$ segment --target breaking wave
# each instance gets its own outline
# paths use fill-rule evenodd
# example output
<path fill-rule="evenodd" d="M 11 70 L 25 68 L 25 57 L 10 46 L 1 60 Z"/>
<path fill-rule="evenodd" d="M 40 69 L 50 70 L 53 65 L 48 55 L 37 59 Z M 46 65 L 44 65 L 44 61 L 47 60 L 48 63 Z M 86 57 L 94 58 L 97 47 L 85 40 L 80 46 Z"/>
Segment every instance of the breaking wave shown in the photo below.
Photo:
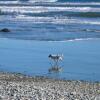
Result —
<path fill-rule="evenodd" d="M 57 0 L 30 0 L 27 2 L 57 2 Z"/>
<path fill-rule="evenodd" d="M 36 6 L 30 7 L 32 6 L 27 7 L 29 6 L 21 6 L 23 7 L 19 6 L 10 7 L 12 6 L 8 7 L 9 6 L 0 6 L 0 8 L 1 12 L 10 13 L 11 13 L 15 12 L 20 14 L 21 13 L 36 13 L 51 12 L 56 12 L 63 11 L 68 12 L 66 11 L 71 12 L 100 12 L 100 9 L 98 8 L 84 7 L 50 7 Z"/>
<path fill-rule="evenodd" d="M 31 16 L 23 15 L 19 15 L 17 16 L 13 17 L 15 16 L 11 17 L 12 16 L 5 16 L 7 17 L 6 19 L 3 15 L 0 20 L 2 22 L 4 20 L 12 21 L 17 23 L 17 22 L 21 23 L 20 22 L 25 24 L 26 23 L 30 24 L 29 23 L 31 24 L 32 22 L 34 24 L 39 23 L 50 24 L 48 23 L 55 24 L 60 24 L 64 25 L 69 24 L 76 24 L 91 25 L 100 25 L 100 19 L 96 20 L 90 19 L 87 18 L 87 21 L 86 18 L 78 19 L 76 18 L 62 17 L 51 17 L 45 16 L 47 17 L 43 16 Z"/>
<path fill-rule="evenodd" d="M 1 4 L 12 4 L 25 3 L 30 3 L 43 2 L 57 2 L 57 0 L 1 0 L 0 3 Z"/>

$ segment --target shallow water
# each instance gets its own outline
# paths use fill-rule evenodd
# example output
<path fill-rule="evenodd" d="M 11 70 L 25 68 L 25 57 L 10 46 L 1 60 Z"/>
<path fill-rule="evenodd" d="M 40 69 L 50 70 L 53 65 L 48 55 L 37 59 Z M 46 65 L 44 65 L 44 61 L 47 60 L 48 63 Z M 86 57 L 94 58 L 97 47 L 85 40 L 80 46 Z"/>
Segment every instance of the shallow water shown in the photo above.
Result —
<path fill-rule="evenodd" d="M 50 77 L 50 74 L 48 74 L 48 69 L 50 68 L 52 61 L 51 62 L 48 58 L 48 56 L 51 52 L 53 54 L 58 53 L 62 54 L 63 52 L 64 57 L 63 62 L 60 62 L 59 65 L 62 66 L 63 70 L 59 75 L 55 74 L 58 75 L 55 77 L 70 79 L 77 79 L 88 80 L 92 80 L 90 81 L 96 80 L 100 81 L 100 60 L 100 39 L 90 40 L 78 40 L 74 41 L 58 42 L 35 41 L 17 40 L 4 39 L 0 39 L 0 70 L 5 71 L 15 72 L 19 72 L 30 75 L 49 75 Z M 55 75 L 53 74 L 52 74 L 53 76 Z"/>

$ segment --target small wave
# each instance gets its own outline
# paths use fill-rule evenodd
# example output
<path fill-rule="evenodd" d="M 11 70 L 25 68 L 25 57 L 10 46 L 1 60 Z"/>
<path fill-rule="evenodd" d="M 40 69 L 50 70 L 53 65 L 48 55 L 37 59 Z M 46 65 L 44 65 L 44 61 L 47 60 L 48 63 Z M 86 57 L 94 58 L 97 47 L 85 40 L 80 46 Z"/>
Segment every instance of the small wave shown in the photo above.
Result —
<path fill-rule="evenodd" d="M 15 12 L 19 14 L 22 13 L 20 14 L 27 13 L 36 13 L 51 12 L 65 11 L 68 12 L 66 11 L 71 12 L 100 12 L 100 9 L 98 8 L 84 7 L 50 7 L 36 6 L 30 7 L 32 6 L 21 6 L 23 7 L 19 6 L 15 6 L 9 7 L 11 6 L 7 7 L 9 6 L 0 6 L 0 9 L 2 12 L 13 13 Z"/>
<path fill-rule="evenodd" d="M 24 38 L 10 37 L 0 37 L 1 39 L 5 39 L 6 40 L 11 39 L 16 40 L 14 39 L 19 40 L 25 40 L 36 41 L 40 41 L 53 42 L 71 42 L 78 41 L 82 41 L 95 40 L 100 40 L 100 38 L 93 38 L 95 37 L 91 38 L 80 38 L 66 39 L 57 40 L 51 39 L 30 39 Z"/>
<path fill-rule="evenodd" d="M 29 0 L 28 2 L 34 3 L 35 2 L 57 2 L 57 0 Z"/>
<path fill-rule="evenodd" d="M 51 41 L 53 40 L 49 40 L 48 42 L 68 42 L 81 41 L 85 41 L 92 40 L 96 40 L 100 39 L 100 38 L 78 38 L 74 39 L 62 40 L 57 41 L 55 40 Z"/>
<path fill-rule="evenodd" d="M 26 0 L 21 0 L 9 1 L 11 0 L 7 1 L 9 0 L 5 1 L 1 0 L 0 3 L 1 4 L 16 4 L 23 3 L 21 4 L 26 3 L 32 3 L 41 2 L 39 3 L 44 2 L 45 4 L 45 2 L 49 3 L 49 2 L 53 3 L 51 2 L 57 2 L 59 0 L 28 0 L 24 1 Z"/>
<path fill-rule="evenodd" d="M 64 24 L 62 25 L 69 24 L 85 24 L 83 25 L 87 24 L 88 26 L 88 24 L 93 25 L 100 25 L 100 20 L 98 19 L 99 20 L 95 19 L 96 20 L 91 19 L 81 18 L 82 19 L 76 18 L 62 17 L 46 17 L 42 16 L 44 17 L 37 16 L 39 17 L 35 16 L 37 17 L 33 16 L 33 17 L 26 15 L 21 15 L 13 16 L 9 16 L 9 15 L 5 17 L 5 14 L 4 16 L 0 16 L 0 21 L 7 20 L 15 22 L 21 22 L 25 23 L 23 22 L 27 23 L 25 22 L 30 23 L 43 23 L 47 24 L 45 23 L 58 24 Z M 86 31 L 90 31 L 90 30 L 86 30 Z M 95 31 L 93 30 L 91 30 L 91 31 Z"/>
<path fill-rule="evenodd" d="M 83 23 L 80 19 L 79 22 L 76 23 L 85 24 L 96 25 L 100 25 L 100 21 L 94 21 L 90 20 L 92 21 L 83 20 Z"/>
<path fill-rule="evenodd" d="M 82 5 L 100 5 L 100 2 L 85 2 L 79 3 L 81 2 L 76 2 L 72 3 L 70 2 L 69 4 Z"/>
<path fill-rule="evenodd" d="M 21 0 L 9 1 L 11 0 L 7 1 L 9 0 L 5 1 L 6 0 L 2 1 L 4 0 L 0 0 L 0 6 L 4 5 L 8 5 L 6 6 L 11 5 L 23 5 L 21 6 L 27 5 L 31 6 L 36 5 L 51 6 L 54 6 L 52 7 L 59 6 L 66 7 L 70 6 L 71 8 L 71 6 L 78 7 L 88 7 L 86 6 L 91 7 L 100 7 L 100 2 L 76 2 L 78 1 L 74 2 L 68 2 L 70 1 L 64 2 L 57 2 L 60 0 Z"/>
<path fill-rule="evenodd" d="M 64 4 L 69 5 L 76 5 L 78 6 L 81 5 L 79 6 L 83 5 L 84 6 L 89 5 L 87 6 L 92 5 L 97 5 L 95 6 L 100 5 L 100 2 L 70 2 L 66 1 L 68 2 L 62 2 L 64 3 L 60 2 L 60 4 L 66 5 Z"/>
<path fill-rule="evenodd" d="M 69 19 L 68 17 L 63 18 L 62 16 L 62 18 L 56 17 L 35 17 L 25 16 L 21 15 L 20 17 L 20 15 L 18 16 L 13 20 L 20 21 L 25 21 L 26 22 L 27 21 L 35 23 L 47 23 L 60 24 L 71 24 L 69 23 L 76 24 L 74 23 L 81 24 L 87 24 L 96 25 L 100 25 L 100 21 L 98 20 L 99 21 L 95 20 L 93 21 L 92 19 L 90 20 L 83 19 L 83 22 L 82 19 L 73 18 Z M 88 31 L 88 30 L 87 29 L 87 31 Z"/>
<path fill-rule="evenodd" d="M 93 32 L 100 33 L 100 30 L 92 29 L 84 29 L 80 31 L 90 32 Z"/>
<path fill-rule="evenodd" d="M 76 38 L 78 39 L 67 40 L 70 41 L 78 41 L 87 40 L 98 39 L 96 38 Z"/>
<path fill-rule="evenodd" d="M 72 7 L 44 7 L 40 6 L 30 7 L 23 6 L 23 7 L 18 6 L 20 7 L 16 6 L 12 7 L 3 6 L 0 6 L 0 15 L 12 15 L 16 16 L 25 15 L 33 17 L 45 17 L 43 16 L 48 17 L 64 17 L 62 18 L 68 17 L 66 18 L 70 17 L 69 18 L 75 17 L 79 17 L 94 18 L 99 18 L 100 16 L 100 11 L 99 11 L 100 9 L 98 8 L 97 7 L 98 10 L 96 10 L 96 8 L 86 7 L 82 8 L 80 7 L 76 7 L 75 9 Z"/>
<path fill-rule="evenodd" d="M 0 1 L 0 4 L 15 4 L 19 3 L 19 1 Z"/>

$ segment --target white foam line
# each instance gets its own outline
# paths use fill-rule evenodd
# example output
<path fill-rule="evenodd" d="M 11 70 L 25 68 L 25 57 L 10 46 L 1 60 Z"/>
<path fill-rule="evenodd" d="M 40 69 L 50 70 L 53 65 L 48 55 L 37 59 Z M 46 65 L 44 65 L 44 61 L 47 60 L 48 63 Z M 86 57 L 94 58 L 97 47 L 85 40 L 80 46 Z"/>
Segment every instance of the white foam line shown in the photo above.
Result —
<path fill-rule="evenodd" d="M 95 40 L 100 40 L 100 38 L 78 38 L 74 39 L 67 40 L 63 40 L 55 41 L 57 40 L 51 41 L 53 40 L 49 41 L 46 41 L 46 42 L 73 42 L 78 41 L 82 41 Z M 0 39 L 5 40 L 13 40 L 16 41 L 16 40 L 20 41 L 18 40 L 23 41 L 32 41 L 41 42 L 45 42 L 45 39 L 44 41 L 43 39 L 42 41 L 40 40 L 30 40 L 20 39 L 12 38 L 8 38 L 0 37 Z"/>
<path fill-rule="evenodd" d="M 21 3 L 19 4 L 28 3 L 32 3 L 41 2 L 39 3 L 43 2 L 46 3 L 47 1 L 47 3 L 51 2 L 49 3 L 56 2 L 58 1 L 56 0 L 32 0 L 21 2 L 23 1 L 17 0 L 15 1 L 0 1 L 0 4 L 17 4 Z"/>
<path fill-rule="evenodd" d="M 57 0 L 29 0 L 28 2 L 32 3 L 37 2 L 57 2 Z"/>
<path fill-rule="evenodd" d="M 79 12 L 100 12 L 100 9 L 95 7 L 96 8 L 86 7 L 51 7 L 37 6 L 32 7 L 28 6 L 11 6 L 13 7 L 9 6 L 10 7 L 6 6 L 0 6 L 0 10 L 3 12 L 7 12 L 10 13 L 8 12 L 13 13 L 13 12 L 20 13 L 37 13 L 48 12 L 52 12 L 65 11 Z"/>
<path fill-rule="evenodd" d="M 100 5 L 100 2 L 81 2 L 83 3 L 77 2 L 66 2 L 68 1 L 64 2 L 56 2 L 59 0 L 32 0 L 21 2 L 20 0 L 12 1 L 5 1 L 1 0 L 0 3 L 1 4 L 20 4 L 18 3 L 23 4 L 30 4 L 38 2 L 39 4 L 39 1 L 41 5 L 41 1 L 43 3 L 51 4 L 52 3 L 56 5 L 81 5 L 79 6 L 84 5 Z"/>
<path fill-rule="evenodd" d="M 0 4 L 15 4 L 19 3 L 19 1 L 0 1 Z"/>
<path fill-rule="evenodd" d="M 21 23 L 19 22 L 25 23 L 23 22 L 27 23 L 25 22 L 30 23 L 34 23 L 32 24 L 37 23 L 45 23 L 60 24 L 71 24 L 69 23 L 74 24 L 85 24 L 89 25 L 87 24 L 94 25 L 100 25 L 100 20 L 94 20 L 90 19 L 92 20 L 82 19 L 72 18 L 70 19 L 67 17 L 62 18 L 64 17 L 60 18 L 62 17 L 58 18 L 60 17 L 32 17 L 23 15 L 20 15 L 16 16 L 12 17 L 14 16 L 5 16 L 7 17 L 3 16 L 0 16 L 0 20 L 1 22 L 4 21 L 8 21 L 17 22 Z"/>
<path fill-rule="evenodd" d="M 84 20 L 83 18 L 83 22 L 81 19 L 73 19 L 75 18 L 71 19 L 67 18 L 68 17 L 63 18 L 55 17 L 29 17 L 21 16 L 17 16 L 15 20 L 19 21 L 17 20 L 21 21 L 19 20 L 26 21 L 31 21 L 35 23 L 48 23 L 61 24 L 75 23 L 80 24 L 87 24 L 100 25 L 100 21 L 94 20 L 96 21 L 90 20 L 85 20 L 87 19 Z"/>
<path fill-rule="evenodd" d="M 45 23 L 60 24 L 71 24 L 69 23 L 74 24 L 85 24 L 89 25 L 87 24 L 94 25 L 100 25 L 100 20 L 96 20 L 88 19 L 90 20 L 86 19 L 81 19 L 73 18 L 69 19 L 68 17 L 63 17 L 65 18 L 61 17 L 60 18 L 58 17 L 32 17 L 23 15 L 19 15 L 14 17 L 12 16 L 5 16 L 7 17 L 3 16 L 0 16 L 0 21 L 8 21 L 6 20 L 10 21 L 17 22 L 21 22 L 25 23 L 23 22 L 27 23 L 25 22 L 30 23 Z"/>
<path fill-rule="evenodd" d="M 87 40 L 91 40 L 95 38 L 76 38 L 78 39 L 68 40 L 69 41 L 78 41 Z"/>
<path fill-rule="evenodd" d="M 46 41 L 49 42 L 70 42 L 79 41 L 83 41 L 94 40 L 98 40 L 99 39 L 100 41 L 100 38 L 80 38 L 78 39 L 67 40 L 55 41 Z"/>
<path fill-rule="evenodd" d="M 85 2 L 79 3 L 81 2 L 77 2 L 71 3 L 73 2 L 66 2 L 68 3 L 63 3 L 61 4 L 65 4 L 69 5 L 67 4 L 72 5 L 81 5 L 79 6 L 84 5 L 84 6 L 87 5 L 100 5 L 100 2 Z"/>

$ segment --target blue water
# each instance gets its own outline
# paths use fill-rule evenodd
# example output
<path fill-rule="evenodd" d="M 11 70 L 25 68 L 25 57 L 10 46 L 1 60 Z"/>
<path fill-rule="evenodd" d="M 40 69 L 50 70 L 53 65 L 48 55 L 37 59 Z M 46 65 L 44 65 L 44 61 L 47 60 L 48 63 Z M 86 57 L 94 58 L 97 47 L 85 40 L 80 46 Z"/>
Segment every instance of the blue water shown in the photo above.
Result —
<path fill-rule="evenodd" d="M 49 60 L 48 59 L 48 55 L 51 53 L 58 54 L 56 53 L 64 54 L 64 62 L 60 62 L 63 67 L 64 71 L 60 73 L 59 77 L 71 79 L 75 79 L 96 80 L 100 80 L 99 75 L 100 77 L 100 70 L 99 72 L 100 62 L 99 63 L 100 55 L 100 48 L 99 44 L 100 40 L 100 1 L 98 0 L 43 0 L 0 0 L 0 29 L 4 28 L 8 28 L 12 31 L 8 33 L 6 33 L 0 32 L 0 66 L 1 64 L 0 70 L 10 71 L 15 72 L 21 72 L 26 74 L 37 75 L 48 75 L 48 69 L 50 66 Z M 66 42 L 69 41 L 71 42 Z"/>
<path fill-rule="evenodd" d="M 47 41 L 60 41 L 78 39 L 83 38 L 81 39 L 92 38 L 100 38 L 100 27 L 99 29 L 100 23 L 100 2 L 92 2 L 86 1 L 88 2 L 82 2 L 82 3 L 78 1 L 73 2 L 69 1 L 65 2 L 61 2 L 54 0 L 33 0 L 23 1 L 23 2 L 19 0 L 15 1 L 5 1 L 1 0 L 0 3 L 0 28 L 2 28 L 6 27 L 12 30 L 11 33 L 8 34 L 0 33 L 0 37 L 9 38 L 21 39 L 28 40 Z"/>

